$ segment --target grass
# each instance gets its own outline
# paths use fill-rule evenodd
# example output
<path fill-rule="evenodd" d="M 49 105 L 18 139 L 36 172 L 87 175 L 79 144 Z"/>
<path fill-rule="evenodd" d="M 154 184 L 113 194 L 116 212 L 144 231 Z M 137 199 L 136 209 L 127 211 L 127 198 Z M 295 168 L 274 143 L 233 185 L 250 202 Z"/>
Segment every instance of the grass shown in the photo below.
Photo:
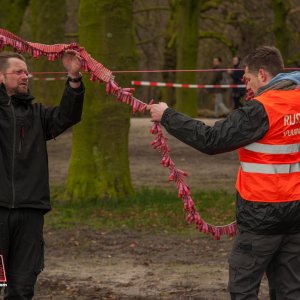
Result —
<path fill-rule="evenodd" d="M 80 226 L 106 230 L 125 229 L 178 232 L 182 232 L 194 230 L 194 226 L 188 224 L 185 220 L 185 214 L 183 210 L 183 202 L 176 196 L 178 194 L 156 189 L 144 189 L 138 190 L 134 196 L 121 199 L 111 199 L 107 200 L 99 199 L 88 199 L 79 203 L 72 203 L 59 200 L 63 187 L 52 189 L 52 211 L 46 215 L 46 227 L 57 228 L 70 228 Z M 235 211 L 235 195 L 224 191 L 207 191 L 195 193 L 193 196 L 197 209 L 205 220 L 216 225 L 220 225 L 234 221 Z"/>

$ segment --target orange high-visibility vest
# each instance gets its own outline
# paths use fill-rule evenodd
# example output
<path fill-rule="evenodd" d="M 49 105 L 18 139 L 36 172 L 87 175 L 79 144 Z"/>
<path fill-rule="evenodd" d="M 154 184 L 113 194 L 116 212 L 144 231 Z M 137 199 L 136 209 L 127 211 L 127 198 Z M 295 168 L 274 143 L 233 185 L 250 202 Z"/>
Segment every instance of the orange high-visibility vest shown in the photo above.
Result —
<path fill-rule="evenodd" d="M 266 202 L 283 202 L 300 200 L 300 90 L 292 90 L 288 91 L 278 90 L 264 92 L 261 96 L 254 97 L 265 107 L 269 122 L 269 130 L 262 139 L 257 142 L 248 145 L 238 150 L 241 165 L 238 172 L 236 187 L 242 198 L 249 201 Z"/>

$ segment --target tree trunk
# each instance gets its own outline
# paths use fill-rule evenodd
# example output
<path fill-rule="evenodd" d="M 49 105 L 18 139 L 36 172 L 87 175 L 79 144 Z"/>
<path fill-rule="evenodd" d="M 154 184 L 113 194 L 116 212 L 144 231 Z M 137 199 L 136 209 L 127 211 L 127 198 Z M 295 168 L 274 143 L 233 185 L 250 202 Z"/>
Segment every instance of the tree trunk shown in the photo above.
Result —
<path fill-rule="evenodd" d="M 85 81 L 86 91 L 84 109 L 82 120 L 73 130 L 73 146 L 67 186 L 67 192 L 72 201 L 77 201 L 88 198 L 105 198 L 120 197 L 133 193 L 129 168 L 128 149 L 128 138 L 130 123 L 131 108 L 125 104 L 115 102 L 114 98 L 106 96 L 104 85 L 90 82 L 87 77 Z M 132 0 L 87 0 L 80 3 L 79 14 L 79 36 L 80 44 L 97 60 L 110 69 L 115 70 L 136 69 L 136 54 L 134 50 Z M 123 86 L 130 84 L 131 77 L 127 75 L 117 75 L 116 82 Z"/>
<path fill-rule="evenodd" d="M 201 1 L 197 0 L 179 0 L 178 7 L 177 50 L 177 69 L 196 69 L 197 65 L 198 39 L 198 18 Z M 193 117 L 197 116 L 197 96 L 196 89 L 182 88 L 176 90 L 176 109 Z M 176 79 L 178 83 L 187 83 L 192 84 L 196 83 L 196 72 L 177 72 Z"/>
<path fill-rule="evenodd" d="M 25 10 L 29 2 L 29 0 L 14 0 L 10 1 L 6 0 L 0 0 L 0 27 L 1 27 L 17 35 L 19 35 L 20 29 L 22 22 Z"/>
<path fill-rule="evenodd" d="M 271 2 L 273 10 L 274 16 L 273 31 L 275 38 L 276 42 L 276 46 L 281 52 L 285 62 L 287 62 L 289 56 L 290 34 L 290 33 L 287 22 L 287 18 L 290 7 L 289 1 L 287 0 L 272 0 Z"/>
<path fill-rule="evenodd" d="M 67 18 L 65 0 L 54 0 L 50 1 L 30 0 L 30 33 L 32 41 L 45 44 L 57 44 L 65 42 L 65 23 Z M 57 104 L 60 100 L 65 81 L 61 80 L 48 81 L 44 80 L 32 80 L 31 86 L 32 92 L 38 101 L 48 105 Z M 51 72 L 64 71 L 60 58 L 54 62 L 50 61 L 45 57 L 39 57 L 38 61 L 33 58 L 29 59 L 29 62 L 32 72 Z M 41 75 L 36 75 L 35 78 L 55 77 L 63 77 L 64 74 L 45 74 Z"/>
<path fill-rule="evenodd" d="M 163 69 L 167 70 L 171 70 L 176 69 L 176 11 L 176 6 L 177 8 L 176 1 L 178 0 L 172 0 L 170 4 L 170 8 L 171 10 L 166 31 L 165 39 L 164 58 Z M 176 97 L 175 88 L 167 87 L 161 89 L 161 95 L 162 101 L 166 102 L 170 107 L 174 107 L 176 102 Z M 167 82 L 174 83 L 176 79 L 176 72 L 164 72 L 162 74 L 163 82 Z"/>

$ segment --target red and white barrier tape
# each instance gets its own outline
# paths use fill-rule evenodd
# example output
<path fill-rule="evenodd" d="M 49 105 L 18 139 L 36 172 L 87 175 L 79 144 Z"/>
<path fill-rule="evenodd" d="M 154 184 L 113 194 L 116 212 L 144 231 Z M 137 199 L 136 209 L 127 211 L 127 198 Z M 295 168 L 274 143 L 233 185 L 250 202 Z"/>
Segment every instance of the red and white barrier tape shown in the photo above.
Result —
<path fill-rule="evenodd" d="M 222 85 L 192 84 L 169 83 L 158 82 L 144 81 L 131 81 L 131 84 L 137 86 L 143 86 L 164 87 L 185 88 L 196 88 L 201 89 L 206 88 L 204 89 L 223 88 L 245 88 L 245 85 L 236 85 L 234 84 Z M 66 80 L 66 77 L 40 77 L 30 76 L 30 79 L 37 81 L 40 80 L 50 81 L 61 80 Z"/>
<path fill-rule="evenodd" d="M 205 88 L 209 89 L 214 88 L 245 88 L 245 86 L 244 84 L 240 85 L 233 84 L 219 85 L 199 84 L 191 84 L 171 83 L 158 82 L 146 81 L 131 81 L 131 84 L 137 86 L 145 86 L 164 87 L 184 88 L 196 88 L 201 89 Z"/>
<path fill-rule="evenodd" d="M 40 80 L 45 81 L 50 81 L 63 80 L 67 80 L 67 77 L 30 77 L 31 80 L 38 81 Z"/>

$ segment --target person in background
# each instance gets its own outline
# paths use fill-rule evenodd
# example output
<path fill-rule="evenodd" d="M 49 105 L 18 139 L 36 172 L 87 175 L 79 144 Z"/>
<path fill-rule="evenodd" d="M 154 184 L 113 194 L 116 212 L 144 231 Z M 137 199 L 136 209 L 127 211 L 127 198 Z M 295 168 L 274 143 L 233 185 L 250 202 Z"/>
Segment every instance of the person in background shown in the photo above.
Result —
<path fill-rule="evenodd" d="M 170 108 L 164 103 L 148 105 L 152 121 L 160 122 L 171 135 L 200 151 L 211 155 L 231 151 L 238 149 L 240 164 L 236 185 L 237 192 L 236 205 L 237 233 L 229 259 L 229 279 L 228 288 L 232 300 L 258 299 L 259 288 L 264 272 L 268 274 L 271 300 L 285 299 L 294 300 L 300 299 L 300 107 L 299 103 L 300 93 L 300 72 L 282 73 L 284 68 L 283 60 L 280 52 L 276 47 L 262 46 L 250 52 L 247 57 L 243 59 L 247 91 L 250 88 L 254 94 L 253 99 L 246 102 L 244 106 L 231 112 L 225 119 L 216 122 L 213 126 L 209 126 L 202 122 L 191 118 Z"/>
<path fill-rule="evenodd" d="M 224 102 L 224 89 L 220 88 L 214 88 L 213 87 L 212 92 L 214 95 L 214 115 L 216 118 L 227 115 L 230 111 L 227 107 Z M 224 71 L 214 71 L 212 75 L 211 84 L 214 85 L 219 85 L 224 84 L 223 80 L 224 76 L 223 75 Z M 214 57 L 213 60 L 213 69 L 217 70 L 221 68 L 222 60 L 220 57 Z"/>
<path fill-rule="evenodd" d="M 44 247 L 43 234 L 44 214 L 51 209 L 50 205 L 48 163 L 46 141 L 54 138 L 73 125 L 79 122 L 81 118 L 84 95 L 84 87 L 81 81 L 81 75 L 79 71 L 81 67 L 81 57 L 75 50 L 69 50 L 61 57 L 68 76 L 59 107 L 47 107 L 39 103 L 32 103 L 34 98 L 30 93 L 28 86 L 29 72 L 25 59 L 21 54 L 10 52 L 0 54 L 0 189 L 0 253 L 3 257 L 7 278 L 7 286 L 4 292 L 4 300 L 28 300 L 34 297 L 34 288 L 38 274 L 42 271 L 44 264 Z"/>
<path fill-rule="evenodd" d="M 233 69 L 235 69 L 228 72 L 232 79 L 232 84 L 237 85 L 244 85 L 243 79 L 244 71 L 239 68 L 241 68 L 240 63 L 240 58 L 236 56 L 232 58 L 232 61 Z M 232 96 L 233 105 L 234 109 L 236 109 L 242 106 L 241 100 L 246 93 L 246 89 L 244 88 L 233 88 L 231 96 Z"/>

